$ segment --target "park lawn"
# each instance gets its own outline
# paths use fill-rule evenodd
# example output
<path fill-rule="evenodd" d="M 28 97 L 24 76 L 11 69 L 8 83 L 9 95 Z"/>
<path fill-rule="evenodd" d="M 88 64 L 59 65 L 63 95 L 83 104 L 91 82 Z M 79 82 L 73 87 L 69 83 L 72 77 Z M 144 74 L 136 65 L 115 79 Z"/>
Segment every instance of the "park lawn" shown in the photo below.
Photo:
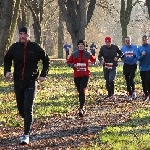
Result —
<path fill-rule="evenodd" d="M 83 149 L 90 150 L 133 150 L 149 150 L 150 148 L 150 108 L 148 107 L 146 108 L 140 108 L 131 114 L 130 119 L 128 122 L 118 125 L 107 126 L 106 128 L 101 131 L 96 135 L 95 136 L 95 142 L 91 144 L 93 146 L 81 148 L 81 150 L 85 150 Z"/>
<path fill-rule="evenodd" d="M 74 109 L 78 108 L 77 92 L 74 86 L 73 77 L 73 72 L 71 68 L 64 64 L 52 64 L 49 74 L 46 81 L 42 83 L 38 83 L 38 90 L 35 102 L 34 109 L 34 117 L 39 118 L 44 120 L 45 118 L 50 117 L 57 114 L 64 114 Z M 149 104 L 144 103 L 141 108 L 137 109 L 130 114 L 129 118 L 126 122 L 116 125 L 110 125 L 105 128 L 94 136 L 95 142 L 92 142 L 90 146 L 81 148 L 82 149 L 102 149 L 107 150 L 113 149 L 118 150 L 131 149 L 148 149 L 150 148 L 149 126 L 150 122 L 149 113 L 150 113 Z M 7 127 L 22 127 L 22 121 L 19 116 L 17 112 L 16 107 L 15 97 L 13 89 L 13 82 L 9 81 L 7 82 L 3 76 L 3 67 L 0 70 L 0 116 L 1 114 L 0 126 Z M 103 77 L 102 66 L 91 66 L 91 75 L 87 90 L 86 91 L 86 98 L 89 100 L 85 102 L 88 108 L 89 105 L 96 105 L 96 102 L 101 95 L 102 97 L 106 94 L 105 83 Z M 117 70 L 116 80 L 115 85 L 115 90 L 116 94 L 121 95 L 126 93 L 126 90 L 124 78 L 122 74 L 122 66 L 119 66 Z M 137 93 L 141 94 L 141 84 L 139 75 L 139 71 L 137 71 L 135 79 Z M 113 109 L 111 113 L 118 110 Z"/>

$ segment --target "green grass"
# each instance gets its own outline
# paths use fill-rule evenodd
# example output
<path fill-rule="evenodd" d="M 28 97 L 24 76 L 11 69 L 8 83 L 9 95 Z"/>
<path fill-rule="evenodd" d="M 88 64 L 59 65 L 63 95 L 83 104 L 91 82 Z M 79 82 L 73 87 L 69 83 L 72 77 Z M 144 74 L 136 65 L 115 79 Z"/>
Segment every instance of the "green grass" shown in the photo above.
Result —
<path fill-rule="evenodd" d="M 124 125 L 113 126 L 109 126 L 107 127 L 99 133 L 97 137 L 96 137 L 99 142 L 100 143 L 96 145 L 91 148 L 92 150 L 93 148 L 97 150 L 101 149 L 108 150 L 149 150 L 150 148 L 150 116 L 149 118 L 150 112 L 150 108 L 142 109 L 139 108 L 138 110 L 131 114 L 131 119 L 130 121 L 123 124 Z"/>
<path fill-rule="evenodd" d="M 78 100 L 76 94 L 76 89 L 74 85 L 73 78 L 73 70 L 66 65 L 62 64 L 52 64 L 49 74 L 46 81 L 42 83 L 38 83 L 38 92 L 35 100 L 34 109 L 34 116 L 37 118 L 43 118 L 48 116 L 52 116 L 56 114 L 63 114 L 68 112 L 78 107 Z M 91 147 L 82 148 L 80 149 L 99 150 L 146 150 L 150 149 L 150 110 L 149 106 L 143 106 L 130 114 L 130 120 L 120 125 L 115 125 L 107 127 L 97 134 L 95 135 L 96 143 L 92 143 Z M 22 121 L 17 113 L 15 97 L 13 89 L 13 82 L 11 81 L 7 82 L 3 76 L 3 68 L 0 68 L 0 114 L 1 118 L 0 121 L 0 125 L 11 127 L 15 127 L 22 126 Z M 103 78 L 102 66 L 94 66 L 90 68 L 91 71 L 91 75 L 86 94 L 86 105 L 90 104 L 95 105 L 95 101 L 101 94 L 105 94 L 105 82 Z M 116 78 L 115 83 L 115 92 L 124 92 L 126 89 L 125 82 L 124 78 L 122 74 L 122 66 L 118 66 Z M 139 72 L 137 70 L 135 80 L 137 89 L 141 91 L 141 84 L 140 79 Z M 111 113 L 113 113 L 113 109 Z"/>

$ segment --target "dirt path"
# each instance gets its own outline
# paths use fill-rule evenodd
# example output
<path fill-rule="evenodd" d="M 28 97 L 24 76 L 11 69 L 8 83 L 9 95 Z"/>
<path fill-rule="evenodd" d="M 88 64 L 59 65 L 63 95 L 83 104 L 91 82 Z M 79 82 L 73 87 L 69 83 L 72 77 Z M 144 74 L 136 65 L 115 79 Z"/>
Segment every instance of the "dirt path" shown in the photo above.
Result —
<path fill-rule="evenodd" d="M 87 106 L 86 110 L 86 114 L 84 118 L 79 118 L 77 114 L 77 108 L 75 108 L 70 112 L 59 116 L 55 115 L 52 117 L 48 117 L 36 119 L 33 127 L 33 131 L 31 135 L 30 142 L 29 146 L 19 146 L 19 136 L 21 135 L 22 129 L 18 128 L 15 129 L 9 128 L 0 127 L 0 132 L 1 137 L 0 146 L 0 150 L 13 150 L 11 149 L 20 150 L 40 150 L 38 149 L 45 150 L 66 150 L 79 148 L 83 146 L 90 146 L 92 141 L 93 142 L 96 140 L 95 135 L 100 131 L 107 126 L 112 125 L 121 124 L 130 120 L 130 113 L 140 107 L 148 107 L 150 103 L 148 102 L 144 102 L 139 98 L 133 101 L 129 102 L 122 98 L 121 99 L 117 98 L 115 102 L 111 101 L 107 101 L 102 99 L 97 100 L 93 106 Z M 99 142 L 101 141 L 96 141 Z"/>

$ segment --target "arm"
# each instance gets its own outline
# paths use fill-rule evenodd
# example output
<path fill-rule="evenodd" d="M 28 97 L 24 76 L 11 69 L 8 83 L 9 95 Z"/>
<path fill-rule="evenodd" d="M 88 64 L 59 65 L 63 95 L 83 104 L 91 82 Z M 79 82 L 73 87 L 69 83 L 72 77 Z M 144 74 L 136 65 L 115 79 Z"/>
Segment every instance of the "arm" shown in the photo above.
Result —
<path fill-rule="evenodd" d="M 103 61 L 103 57 L 102 59 L 103 55 L 103 50 L 101 46 L 99 53 L 98 58 L 98 59 L 100 62 Z"/>
<path fill-rule="evenodd" d="M 117 46 L 117 54 L 118 52 L 117 61 L 120 57 L 121 60 L 124 56 L 124 55 L 122 51 L 118 49 L 120 48 Z"/>
<path fill-rule="evenodd" d="M 90 54 L 90 61 L 93 63 L 97 62 L 96 61 L 96 57 Z"/>
<path fill-rule="evenodd" d="M 37 48 L 39 49 L 39 56 L 42 61 L 43 66 L 42 69 L 40 76 L 39 80 L 40 79 L 42 79 L 40 78 L 44 79 L 44 80 L 41 81 L 44 81 L 45 80 L 46 75 L 47 76 L 49 69 L 50 64 L 50 60 L 46 52 L 37 44 Z"/>
<path fill-rule="evenodd" d="M 13 56 L 13 52 L 15 48 L 16 44 L 15 46 L 16 43 L 15 43 L 11 46 L 10 47 L 5 56 L 4 57 L 4 76 L 8 79 L 12 78 L 11 77 L 11 72 L 12 60 L 14 59 Z"/>
<path fill-rule="evenodd" d="M 122 53 L 121 60 L 124 61 L 124 57 L 125 55 L 123 51 L 123 47 L 122 46 L 121 51 Z"/>
<path fill-rule="evenodd" d="M 140 61 L 143 57 L 140 46 L 137 51 L 137 60 Z"/>
<path fill-rule="evenodd" d="M 135 46 L 135 48 L 133 56 L 135 58 L 137 58 L 138 48 L 138 46 Z"/>
<path fill-rule="evenodd" d="M 67 61 L 67 63 L 69 67 L 74 68 L 73 57 L 72 53 L 71 55 Z"/>

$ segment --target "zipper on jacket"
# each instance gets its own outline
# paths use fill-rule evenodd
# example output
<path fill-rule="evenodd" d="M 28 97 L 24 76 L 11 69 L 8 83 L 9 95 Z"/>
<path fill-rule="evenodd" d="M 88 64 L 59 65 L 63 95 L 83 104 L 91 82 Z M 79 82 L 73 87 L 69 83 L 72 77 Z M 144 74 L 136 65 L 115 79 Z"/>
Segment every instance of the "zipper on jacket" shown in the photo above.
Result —
<path fill-rule="evenodd" d="M 23 64 L 24 62 L 22 70 L 22 80 L 24 80 L 24 73 L 26 60 L 26 47 L 28 46 L 24 46 L 24 59 Z"/>
<path fill-rule="evenodd" d="M 83 53 L 82 55 L 83 52 L 81 52 L 81 62 L 82 64 L 82 59 L 83 55 L 82 57 Z"/>

